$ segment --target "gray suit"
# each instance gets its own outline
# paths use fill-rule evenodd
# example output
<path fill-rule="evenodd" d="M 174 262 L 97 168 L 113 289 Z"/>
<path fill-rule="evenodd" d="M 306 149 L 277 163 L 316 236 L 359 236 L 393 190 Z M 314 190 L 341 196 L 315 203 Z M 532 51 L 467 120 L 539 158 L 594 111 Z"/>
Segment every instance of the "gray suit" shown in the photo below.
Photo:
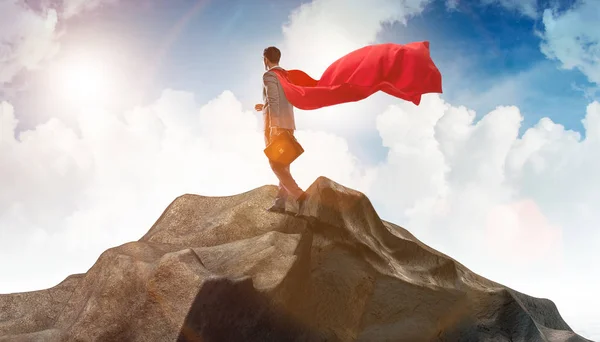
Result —
<path fill-rule="evenodd" d="M 287 99 L 275 72 L 268 71 L 263 74 L 263 99 L 264 101 L 263 114 L 265 134 L 265 143 L 268 145 L 272 138 L 276 136 L 284 130 L 288 130 L 293 135 L 295 128 L 296 130 L 294 116 L 293 107 Z M 290 172 L 289 166 L 280 165 L 269 160 L 270 165 L 273 171 L 279 180 L 279 190 L 276 197 L 274 205 L 284 209 L 288 194 L 296 199 L 304 193 L 293 178 Z"/>
<path fill-rule="evenodd" d="M 293 107 L 288 101 L 276 75 L 273 71 L 268 71 L 263 74 L 263 100 L 264 104 L 263 113 L 263 118 L 265 121 L 265 129 L 274 127 L 279 128 L 292 130 L 296 130 L 294 116 Z M 280 67 L 275 67 L 272 69 L 283 69 Z"/>

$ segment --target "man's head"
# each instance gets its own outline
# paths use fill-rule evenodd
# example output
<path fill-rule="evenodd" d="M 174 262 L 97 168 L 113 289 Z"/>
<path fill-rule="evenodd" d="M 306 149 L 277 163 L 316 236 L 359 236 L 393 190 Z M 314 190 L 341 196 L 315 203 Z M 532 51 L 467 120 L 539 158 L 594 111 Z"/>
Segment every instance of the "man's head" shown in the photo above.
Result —
<path fill-rule="evenodd" d="M 265 65 L 265 69 L 269 69 L 271 67 L 278 65 L 280 60 L 281 54 L 280 50 L 274 46 L 270 46 L 270 47 L 265 48 L 263 52 L 263 60 Z"/>

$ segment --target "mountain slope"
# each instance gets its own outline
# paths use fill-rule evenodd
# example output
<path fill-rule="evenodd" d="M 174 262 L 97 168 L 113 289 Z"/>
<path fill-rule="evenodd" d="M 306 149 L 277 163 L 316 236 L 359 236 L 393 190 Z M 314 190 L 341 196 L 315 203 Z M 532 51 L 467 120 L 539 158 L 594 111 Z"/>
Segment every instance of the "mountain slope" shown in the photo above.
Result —
<path fill-rule="evenodd" d="M 52 289 L 27 293 L 0 296 L 0 341 L 394 341 L 588 341 L 573 332 L 561 317 L 555 305 L 549 300 L 530 297 L 479 276 L 451 258 L 428 247 L 404 229 L 380 219 L 366 196 L 321 176 L 309 189 L 308 218 L 265 212 L 276 191 L 274 186 L 266 186 L 238 195 L 226 197 L 180 196 L 172 203 L 141 240 L 106 250 L 87 274 L 71 276 Z"/>

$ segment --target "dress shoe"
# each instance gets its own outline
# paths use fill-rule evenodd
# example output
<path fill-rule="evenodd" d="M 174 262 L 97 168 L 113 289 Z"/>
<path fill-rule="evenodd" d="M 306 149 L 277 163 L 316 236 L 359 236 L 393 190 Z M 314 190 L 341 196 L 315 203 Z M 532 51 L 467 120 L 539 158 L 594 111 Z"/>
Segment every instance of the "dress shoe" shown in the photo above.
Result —
<path fill-rule="evenodd" d="M 298 217 L 305 216 L 304 213 L 304 212 L 308 198 L 308 196 L 306 192 L 303 192 L 302 195 L 299 196 L 297 200 L 298 207 L 298 211 L 295 216 Z"/>
<path fill-rule="evenodd" d="M 285 208 L 275 204 L 265 210 L 268 210 L 266 211 L 278 213 L 283 213 L 285 212 Z"/>

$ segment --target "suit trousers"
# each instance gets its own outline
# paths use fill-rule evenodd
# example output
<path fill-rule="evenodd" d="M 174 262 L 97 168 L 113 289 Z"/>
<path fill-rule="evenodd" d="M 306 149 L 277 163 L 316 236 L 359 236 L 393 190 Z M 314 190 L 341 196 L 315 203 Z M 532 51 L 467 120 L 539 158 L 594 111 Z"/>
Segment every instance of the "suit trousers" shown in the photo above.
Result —
<path fill-rule="evenodd" d="M 298 186 L 291 174 L 289 165 L 284 165 L 270 161 L 269 161 L 271 168 L 279 180 L 278 192 L 274 204 L 280 207 L 284 207 L 289 194 L 296 200 L 305 192 Z M 268 130 L 265 130 L 265 142 L 267 146 L 271 140 L 283 131 L 288 131 L 293 135 L 294 131 L 289 129 L 285 129 L 273 127 Z"/>

